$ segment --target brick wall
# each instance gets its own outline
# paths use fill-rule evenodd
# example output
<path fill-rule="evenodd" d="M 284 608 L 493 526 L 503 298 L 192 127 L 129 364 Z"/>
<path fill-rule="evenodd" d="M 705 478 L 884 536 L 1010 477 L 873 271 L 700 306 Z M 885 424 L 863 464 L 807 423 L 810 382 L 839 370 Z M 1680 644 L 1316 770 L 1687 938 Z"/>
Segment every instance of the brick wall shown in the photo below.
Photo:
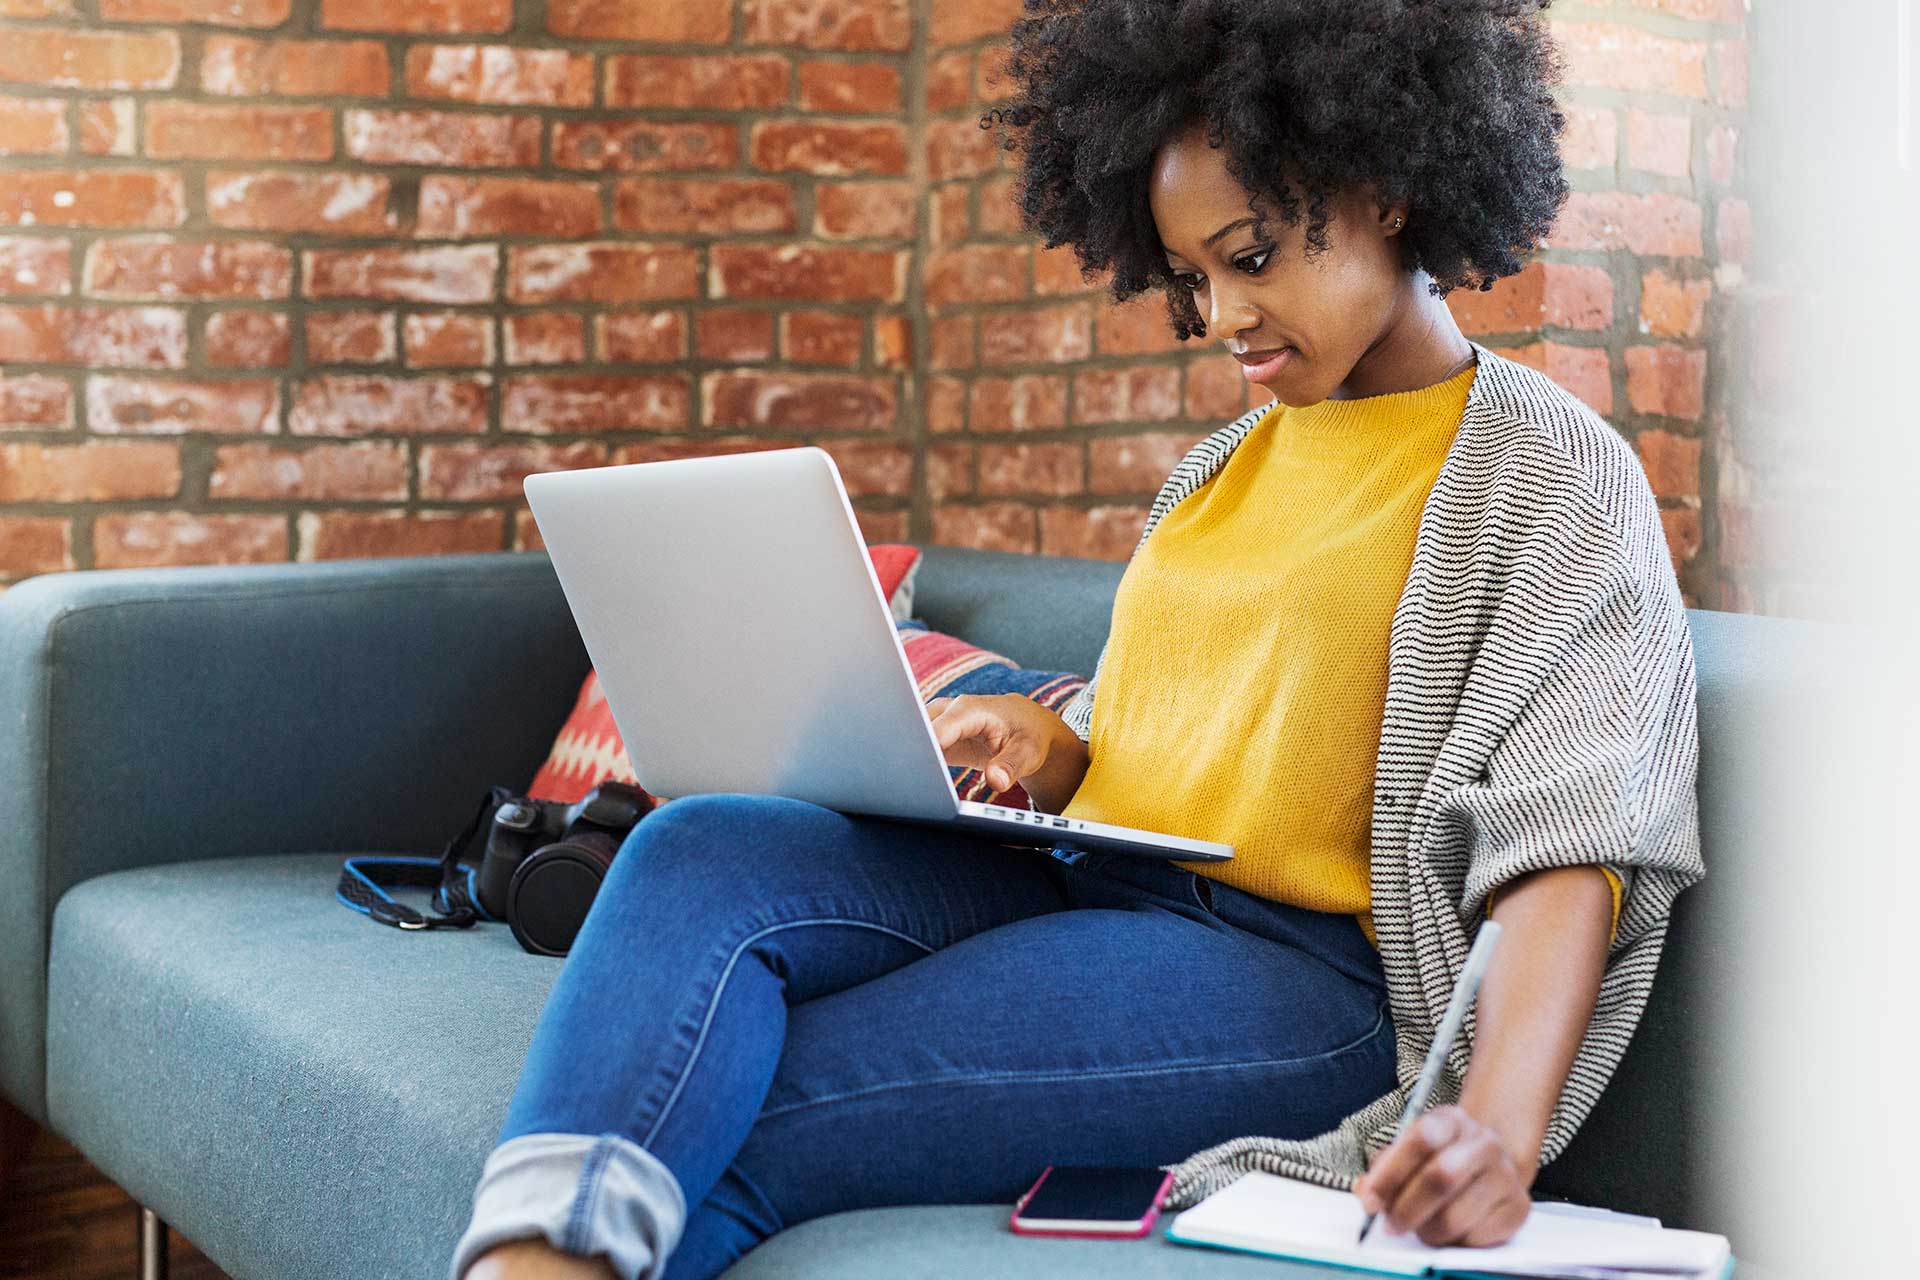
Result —
<path fill-rule="evenodd" d="M 868 536 L 1124 559 L 1157 487 L 1186 447 L 1252 401 L 1235 364 L 1217 350 L 1171 342 L 1156 298 L 1115 309 L 1079 278 L 1068 250 L 1042 251 L 1020 233 L 1006 199 L 1011 169 L 977 119 L 1001 94 L 995 77 L 1018 0 L 415 0 L 0 0 L 0 583 L 64 568 L 452 552 L 538 546 L 518 485 L 529 471 L 812 442 L 836 455 Z M 1490 293 L 1454 296 L 1463 327 L 1483 342 L 1547 369 L 1634 438 L 1660 495 L 1689 600 L 1714 605 L 1725 597 L 1701 442 L 1722 407 L 1714 351 L 1748 249 L 1739 157 L 1746 61 L 1741 0 L 1623 0 L 1555 8 L 1568 60 L 1570 206 L 1540 260 Z"/>

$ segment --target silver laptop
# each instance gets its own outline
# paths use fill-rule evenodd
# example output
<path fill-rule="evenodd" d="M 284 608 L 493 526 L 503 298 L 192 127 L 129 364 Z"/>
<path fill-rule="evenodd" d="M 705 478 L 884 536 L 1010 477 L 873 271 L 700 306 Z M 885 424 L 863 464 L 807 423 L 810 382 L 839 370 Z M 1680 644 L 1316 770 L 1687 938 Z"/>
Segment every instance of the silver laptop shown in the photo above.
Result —
<path fill-rule="evenodd" d="M 1232 857 L 1231 845 L 958 799 L 833 458 L 812 446 L 528 475 L 523 483 L 528 501 L 641 786 L 666 798 L 721 791 L 781 795 L 847 813 L 964 829 L 1007 843 L 1106 850 L 1177 860 L 1216 861 Z"/>

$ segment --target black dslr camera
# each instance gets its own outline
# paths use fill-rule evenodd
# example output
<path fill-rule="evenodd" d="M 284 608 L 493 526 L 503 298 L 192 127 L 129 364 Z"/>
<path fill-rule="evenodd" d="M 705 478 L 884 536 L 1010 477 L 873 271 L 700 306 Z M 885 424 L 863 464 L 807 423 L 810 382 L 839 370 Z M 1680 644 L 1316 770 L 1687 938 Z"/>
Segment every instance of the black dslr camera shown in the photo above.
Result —
<path fill-rule="evenodd" d="M 658 801 L 639 787 L 607 780 L 572 805 L 520 796 L 506 797 L 493 812 L 474 886 L 480 907 L 492 918 L 505 920 L 525 951 L 558 957 L 566 955 L 623 840 Z"/>

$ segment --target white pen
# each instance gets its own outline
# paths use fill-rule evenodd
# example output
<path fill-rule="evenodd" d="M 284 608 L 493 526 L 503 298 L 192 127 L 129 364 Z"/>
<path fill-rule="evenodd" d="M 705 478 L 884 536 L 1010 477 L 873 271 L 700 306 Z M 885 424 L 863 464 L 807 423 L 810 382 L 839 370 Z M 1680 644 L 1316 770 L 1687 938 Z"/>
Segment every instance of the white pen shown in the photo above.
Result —
<path fill-rule="evenodd" d="M 1423 1110 L 1440 1076 L 1452 1045 L 1476 996 L 1501 932 L 1501 925 L 1489 920 L 1481 924 L 1465 961 L 1463 969 L 1429 1050 L 1421 1072 L 1410 1093 L 1399 1123 L 1397 1135 L 1406 1133 L 1409 1126 Z M 1357 1244 L 1364 1245 L 1378 1215 L 1378 1211 L 1366 1214 Z"/>

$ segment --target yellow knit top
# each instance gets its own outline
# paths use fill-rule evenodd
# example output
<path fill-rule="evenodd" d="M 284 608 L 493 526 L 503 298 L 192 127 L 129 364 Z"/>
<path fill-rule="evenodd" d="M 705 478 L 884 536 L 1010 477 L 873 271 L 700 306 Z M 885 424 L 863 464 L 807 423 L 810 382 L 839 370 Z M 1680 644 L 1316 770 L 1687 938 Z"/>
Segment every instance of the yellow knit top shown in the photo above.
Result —
<path fill-rule="evenodd" d="M 1372 784 L 1385 704 L 1389 627 L 1409 571 L 1423 505 L 1458 428 L 1477 365 L 1425 389 L 1291 407 L 1278 402 L 1249 430 L 1219 472 L 1165 515 L 1132 557 L 1117 590 L 1089 739 L 1090 766 L 1063 815 L 1231 843 L 1232 861 L 1178 865 L 1259 896 L 1316 910 L 1358 915 L 1369 936 Z"/>

